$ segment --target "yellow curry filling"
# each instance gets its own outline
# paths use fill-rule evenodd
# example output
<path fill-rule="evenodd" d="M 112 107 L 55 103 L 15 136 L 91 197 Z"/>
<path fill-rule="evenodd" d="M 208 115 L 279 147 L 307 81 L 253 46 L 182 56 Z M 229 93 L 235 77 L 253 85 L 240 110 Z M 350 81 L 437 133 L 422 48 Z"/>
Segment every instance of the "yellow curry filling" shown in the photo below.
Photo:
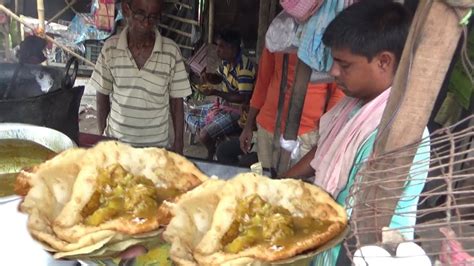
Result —
<path fill-rule="evenodd" d="M 157 188 L 151 180 L 143 176 L 136 176 L 126 171 L 120 164 L 115 164 L 103 169 L 99 169 L 99 173 L 97 180 L 96 190 L 90 200 L 83 209 L 81 213 L 84 218 L 84 224 L 89 225 L 96 226 L 115 218 L 126 218 L 138 223 L 143 223 L 155 217 L 159 206 L 163 201 L 177 196 L 181 194 L 179 190 L 171 188 Z"/>
<path fill-rule="evenodd" d="M 278 206 L 273 206 L 266 202 L 258 195 L 255 194 L 242 199 L 238 203 L 236 217 L 233 223 L 222 239 L 221 242 L 224 247 L 224 251 L 228 253 L 237 253 L 247 248 L 261 244 L 265 244 L 273 248 L 281 249 L 288 245 L 306 237 L 313 232 L 325 232 L 332 222 L 324 221 L 311 217 L 295 217 L 285 208 Z"/>

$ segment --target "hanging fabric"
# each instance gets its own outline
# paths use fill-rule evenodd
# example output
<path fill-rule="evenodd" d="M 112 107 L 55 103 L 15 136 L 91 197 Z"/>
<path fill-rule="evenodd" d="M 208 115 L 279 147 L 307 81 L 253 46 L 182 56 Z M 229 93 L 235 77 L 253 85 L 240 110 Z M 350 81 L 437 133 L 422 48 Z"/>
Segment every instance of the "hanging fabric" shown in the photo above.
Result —
<path fill-rule="evenodd" d="M 316 12 L 323 2 L 322 0 L 280 0 L 280 3 L 284 10 L 300 22 L 305 22 L 309 18 Z"/>
<path fill-rule="evenodd" d="M 312 16 L 307 23 L 303 26 L 299 49 L 298 50 L 298 58 L 308 65 L 314 70 L 321 72 L 329 72 L 333 60 L 330 53 L 330 49 L 323 45 L 322 41 L 322 37 L 328 25 L 335 17 L 338 13 L 344 9 L 345 0 L 325 0 L 322 5 L 315 15 Z"/>
<path fill-rule="evenodd" d="M 114 26 L 115 18 L 115 1 L 113 0 L 96 0 L 95 7 L 94 11 L 93 9 L 94 22 L 97 28 L 101 30 L 112 31 Z"/>

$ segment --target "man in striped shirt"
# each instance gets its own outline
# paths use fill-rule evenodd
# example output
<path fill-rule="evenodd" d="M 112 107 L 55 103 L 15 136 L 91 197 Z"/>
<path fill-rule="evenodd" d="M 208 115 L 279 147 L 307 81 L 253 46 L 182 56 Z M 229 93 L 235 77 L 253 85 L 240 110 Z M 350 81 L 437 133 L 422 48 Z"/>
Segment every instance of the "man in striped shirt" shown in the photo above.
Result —
<path fill-rule="evenodd" d="M 243 106 L 248 105 L 253 89 L 255 77 L 255 66 L 242 52 L 240 46 L 241 42 L 241 38 L 238 32 L 231 30 L 224 30 L 218 34 L 216 39 L 217 45 L 217 54 L 219 58 L 223 60 L 217 74 L 206 73 L 204 80 L 212 84 L 217 84 L 222 83 L 222 90 L 216 90 L 212 89 L 201 92 L 206 95 L 213 95 L 218 97 L 214 103 L 199 108 L 197 113 L 192 112 L 186 115 L 186 121 L 191 130 L 196 132 L 199 131 L 199 139 L 206 147 L 208 151 L 208 159 L 212 160 L 216 149 L 216 138 L 235 133 L 240 133 L 241 127 L 238 119 L 245 118 L 242 112 L 246 112 Z M 245 122 L 240 124 L 245 125 Z"/>
<path fill-rule="evenodd" d="M 190 95 L 191 91 L 184 65 L 178 46 L 171 40 L 161 36 L 156 27 L 163 4 L 163 0 L 122 0 L 122 9 L 128 25 L 120 34 L 112 37 L 105 43 L 91 79 L 91 83 L 97 91 L 97 105 L 99 132 L 135 146 L 154 146 L 165 147 L 169 145 L 169 117 L 171 112 L 175 136 L 171 149 L 181 154 L 183 150 L 183 138 L 184 118 L 183 97 Z"/>

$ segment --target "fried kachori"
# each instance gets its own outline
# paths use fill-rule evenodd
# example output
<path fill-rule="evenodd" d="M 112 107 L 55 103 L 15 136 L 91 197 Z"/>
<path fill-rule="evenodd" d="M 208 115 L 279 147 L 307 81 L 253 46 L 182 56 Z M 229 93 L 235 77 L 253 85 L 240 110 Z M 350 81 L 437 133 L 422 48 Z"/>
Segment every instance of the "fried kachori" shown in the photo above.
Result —
<path fill-rule="evenodd" d="M 338 236 L 347 228 L 347 216 L 344 208 L 336 203 L 327 192 L 316 186 L 292 179 L 275 180 L 251 173 L 241 174 L 226 182 L 220 181 L 202 185 L 187 194 L 176 203 L 172 204 L 171 211 L 174 216 L 163 234 L 165 240 L 172 244 L 170 255 L 173 261 L 182 265 L 258 265 L 264 262 L 272 262 L 284 260 L 305 252 L 317 249 Z"/>
<path fill-rule="evenodd" d="M 54 253 L 56 258 L 86 256 L 100 249 L 105 253 L 104 247 L 110 246 L 126 248 L 125 243 L 137 244 L 156 237 L 170 219 L 170 213 L 164 202 L 169 201 L 199 185 L 208 178 L 196 168 L 192 162 L 177 154 L 158 148 L 135 148 L 119 142 L 111 141 L 100 143 L 91 149 L 74 148 L 61 153 L 52 159 L 38 166 L 32 171 L 24 171 L 21 175 L 21 182 L 17 184 L 26 188 L 17 190 L 27 193 L 19 209 L 28 215 L 28 229 L 32 236 L 43 244 L 46 249 Z"/>

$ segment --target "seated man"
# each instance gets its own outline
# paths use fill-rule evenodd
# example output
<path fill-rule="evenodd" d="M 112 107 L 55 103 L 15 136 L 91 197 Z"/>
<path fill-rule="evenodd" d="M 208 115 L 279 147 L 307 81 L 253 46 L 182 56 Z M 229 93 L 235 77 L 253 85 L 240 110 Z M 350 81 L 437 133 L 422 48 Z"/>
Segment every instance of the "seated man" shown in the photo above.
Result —
<path fill-rule="evenodd" d="M 314 182 L 330 193 L 340 204 L 345 206 L 348 194 L 361 165 L 371 154 L 379 125 L 390 94 L 390 91 L 407 36 L 411 18 L 401 4 L 385 1 L 363 1 L 355 4 L 340 13 L 328 26 L 323 36 L 323 43 L 331 49 L 334 60 L 330 73 L 348 97 L 343 98 L 334 108 L 320 118 L 320 138 L 317 145 L 292 168 L 282 175 L 282 177 L 307 178 L 314 176 Z M 410 213 L 416 211 L 417 203 L 426 178 L 426 173 L 415 177 L 411 176 L 410 180 L 417 180 L 416 184 L 411 181 L 407 182 L 404 194 L 404 200 L 398 201 L 397 211 L 410 209 Z M 340 252 L 340 245 L 317 256 L 313 261 L 313 265 L 335 265 Z M 409 215 L 393 215 L 390 227 L 395 228 L 403 227 L 410 228 L 416 223 L 416 217 Z M 423 161 L 420 155 L 428 156 L 427 146 L 420 146 L 415 161 Z M 403 230 L 406 239 L 413 239 L 413 230 Z M 346 211 L 351 215 L 351 209 Z"/>
<path fill-rule="evenodd" d="M 204 77 L 205 81 L 212 84 L 216 84 L 223 83 L 222 90 L 211 89 L 202 91 L 206 96 L 218 96 L 213 104 L 202 106 L 190 112 L 186 116 L 186 122 L 193 132 L 199 132 L 199 140 L 204 144 L 208 151 L 207 159 L 212 160 L 214 156 L 216 148 L 216 139 L 219 137 L 240 132 L 239 120 L 242 114 L 242 104 L 248 104 L 253 89 L 255 76 L 255 66 L 247 57 L 243 55 L 240 47 L 241 39 L 239 32 L 228 30 L 220 33 L 217 37 L 217 54 L 219 58 L 223 60 L 222 64 L 219 69 L 218 74 L 213 74 L 207 73 Z"/>

